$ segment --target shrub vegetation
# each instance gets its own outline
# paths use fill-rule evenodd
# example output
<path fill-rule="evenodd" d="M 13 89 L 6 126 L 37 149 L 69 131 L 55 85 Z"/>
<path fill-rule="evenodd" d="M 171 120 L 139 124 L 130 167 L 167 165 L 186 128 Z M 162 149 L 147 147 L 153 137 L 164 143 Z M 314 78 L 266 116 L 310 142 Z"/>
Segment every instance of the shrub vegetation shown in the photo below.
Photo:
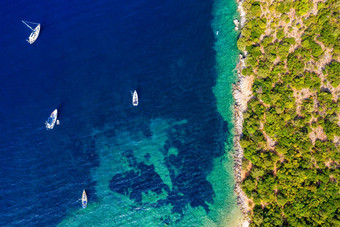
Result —
<path fill-rule="evenodd" d="M 241 145 L 244 151 L 244 168 L 251 162 L 252 168 L 242 184 L 242 188 L 248 197 L 255 203 L 250 215 L 253 226 L 340 226 L 340 195 L 339 191 L 340 169 L 340 129 L 339 125 L 340 107 L 339 87 L 340 83 L 340 49 L 340 27 L 338 19 L 340 15 L 340 5 L 338 0 L 328 0 L 324 2 L 309 0 L 293 0 L 265 1 L 245 0 L 243 4 L 247 21 L 241 32 L 237 45 L 240 50 L 247 53 L 245 64 L 242 74 L 246 76 L 253 75 L 255 79 L 252 88 L 254 97 L 249 101 L 247 110 L 244 114 L 243 136 L 241 138 Z"/>

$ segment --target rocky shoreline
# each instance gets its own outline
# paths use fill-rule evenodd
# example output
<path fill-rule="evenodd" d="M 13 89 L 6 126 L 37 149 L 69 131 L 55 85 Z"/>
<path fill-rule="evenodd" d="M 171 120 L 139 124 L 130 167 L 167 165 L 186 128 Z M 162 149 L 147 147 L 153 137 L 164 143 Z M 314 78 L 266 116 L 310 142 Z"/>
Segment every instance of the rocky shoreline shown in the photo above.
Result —
<path fill-rule="evenodd" d="M 233 96 L 235 101 L 234 108 L 234 147 L 234 164 L 235 186 L 234 190 L 237 196 L 237 203 L 245 217 L 240 226 L 248 226 L 250 221 L 247 215 L 250 210 L 248 206 L 248 199 L 244 193 L 241 188 L 242 178 L 241 176 L 242 168 L 243 150 L 240 144 L 240 139 L 242 135 L 243 127 L 243 114 L 247 108 L 247 103 L 252 96 L 251 88 L 253 81 L 253 77 L 244 77 L 241 73 L 242 69 L 245 68 L 245 63 L 244 61 L 247 53 L 239 54 L 239 61 L 236 67 L 238 76 L 237 83 L 233 87 Z M 236 0 L 238 5 L 238 10 L 240 14 L 240 28 L 242 29 L 246 21 L 245 14 L 242 6 L 243 0 Z"/>
<path fill-rule="evenodd" d="M 244 57 L 240 54 L 239 61 L 237 67 L 238 75 L 238 79 L 237 83 L 233 87 L 233 94 L 235 102 L 234 107 L 234 143 L 234 168 L 235 186 L 234 190 L 237 196 L 237 202 L 242 212 L 245 216 L 245 221 L 249 221 L 247 215 L 250 210 L 248 203 L 248 199 L 241 189 L 242 177 L 241 178 L 242 168 L 243 150 L 240 144 L 240 139 L 242 135 L 243 125 L 243 114 L 247 108 L 247 103 L 251 96 L 251 86 L 254 78 L 249 77 L 245 77 L 241 74 L 241 70 L 245 67 L 244 62 Z"/>

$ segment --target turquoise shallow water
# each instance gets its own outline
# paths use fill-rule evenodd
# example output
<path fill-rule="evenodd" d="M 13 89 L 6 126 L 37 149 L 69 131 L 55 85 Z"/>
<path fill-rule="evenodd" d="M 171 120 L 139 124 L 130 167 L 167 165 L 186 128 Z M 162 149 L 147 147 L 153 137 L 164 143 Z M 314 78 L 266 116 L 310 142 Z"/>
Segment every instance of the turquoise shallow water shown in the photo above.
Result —
<path fill-rule="evenodd" d="M 200 155 L 190 155 L 186 157 L 179 155 L 183 150 L 183 144 L 194 143 L 194 150 L 185 150 L 185 154 L 197 152 L 200 148 L 200 143 L 193 140 L 187 130 L 194 134 L 201 129 L 190 127 L 190 121 L 185 118 L 177 119 L 160 117 L 151 119 L 145 127 L 151 130 L 147 134 L 137 127 L 120 131 L 114 129 L 114 136 L 106 137 L 105 130 L 112 130 L 110 126 L 103 130 L 93 132 L 96 137 L 96 151 L 99 157 L 99 166 L 92 171 L 91 175 L 96 183 L 95 188 L 97 198 L 96 202 L 92 202 L 86 210 L 79 209 L 74 211 L 59 226 L 97 225 L 108 226 L 139 226 L 236 226 L 242 215 L 236 203 L 236 197 L 233 191 L 233 163 L 231 155 L 233 147 L 232 134 L 233 128 L 232 119 L 232 85 L 236 79 L 235 68 L 237 61 L 236 34 L 232 20 L 236 18 L 236 3 L 224 0 L 215 1 L 212 10 L 214 17 L 211 23 L 213 33 L 219 32 L 215 37 L 216 64 L 215 68 L 217 73 L 216 84 L 211 89 L 217 101 L 215 106 L 226 124 L 222 129 L 215 128 L 222 139 L 214 149 L 220 150 L 219 155 L 212 159 L 211 168 L 201 169 L 202 173 L 196 173 L 193 167 L 190 176 L 199 184 L 210 184 L 208 192 L 200 189 L 195 189 L 195 184 L 191 185 L 189 180 L 180 179 L 186 164 L 190 166 L 190 159 L 200 158 Z M 211 199 L 202 205 L 188 202 L 186 196 L 192 196 L 196 193 L 202 194 L 212 193 Z M 185 67 L 184 59 L 178 59 L 176 67 Z M 163 185 L 144 189 L 143 184 Z M 175 191 L 182 183 L 185 188 L 180 192 Z M 205 180 L 201 182 L 201 176 L 194 176 L 197 174 L 203 174 Z M 177 205 L 182 203 L 187 205 L 183 207 Z M 139 192 L 134 192 L 135 188 L 139 188 Z M 137 181 L 133 178 L 142 178 Z M 202 157 L 202 162 L 206 161 Z M 203 164 L 200 168 L 205 168 Z M 187 194 L 188 191 L 194 191 Z"/>
<path fill-rule="evenodd" d="M 147 136 L 141 131 L 130 131 L 116 132 L 117 137 L 104 137 L 105 130 L 110 130 L 110 127 L 101 131 L 94 132 L 93 136 L 97 136 L 96 145 L 96 151 L 99 157 L 99 166 L 91 171 L 91 175 L 95 182 L 96 201 L 91 201 L 86 209 L 75 209 L 59 226 L 98 226 L 161 226 L 165 225 L 178 226 L 223 226 L 227 224 L 234 224 L 239 215 L 232 189 L 233 181 L 231 171 L 231 162 L 227 155 L 213 159 L 213 169 L 207 172 L 206 180 L 211 184 L 214 195 L 213 200 L 206 204 L 207 210 L 202 206 L 193 207 L 189 204 L 182 208 L 182 212 L 174 212 L 177 203 L 182 202 L 177 200 L 168 202 L 179 182 L 171 182 L 181 174 L 181 168 L 174 165 L 168 166 L 168 159 L 180 161 L 177 146 L 166 145 L 170 139 L 171 134 L 184 134 L 181 128 L 188 124 L 188 120 L 176 121 L 158 118 L 150 121 L 151 137 Z M 185 182 L 187 188 L 195 193 L 205 193 L 194 188 Z M 176 194 L 179 200 L 186 200 L 185 192 Z M 144 184 L 154 184 L 154 187 L 142 190 Z M 130 199 L 137 188 L 139 194 L 136 199 Z M 176 140 L 185 143 L 186 138 L 177 136 Z M 161 181 L 164 187 L 157 189 Z M 193 178 L 199 180 L 199 177 L 192 175 Z M 141 181 L 134 179 L 142 177 Z"/>
<path fill-rule="evenodd" d="M 25 1 L 11 2 L 0 8 L 2 25 L 14 20 L 18 23 L 7 27 L 9 32 L 0 37 L 3 50 L 0 64 L 4 74 L 1 78 L 0 116 L 3 121 L 0 125 L 1 175 L 0 195 L 4 202 L 0 204 L 0 225 L 41 226 L 190 226 L 232 226 L 239 215 L 233 190 L 232 153 L 232 105 L 231 86 L 235 79 L 234 70 L 237 61 L 236 34 L 232 20 L 236 14 L 236 3 L 232 1 L 160 1 L 145 0 L 72 2 L 63 0 L 56 2 L 32 1 L 28 6 Z M 43 23 L 39 40 L 33 45 L 26 44 L 27 29 L 21 23 L 22 18 Z M 55 107 L 59 109 L 61 125 L 48 132 L 44 127 L 44 122 Z M 137 89 L 141 104 L 135 108 L 131 105 L 130 91 Z M 87 209 L 81 209 L 81 195 L 83 188 L 87 191 L 89 202 Z"/>

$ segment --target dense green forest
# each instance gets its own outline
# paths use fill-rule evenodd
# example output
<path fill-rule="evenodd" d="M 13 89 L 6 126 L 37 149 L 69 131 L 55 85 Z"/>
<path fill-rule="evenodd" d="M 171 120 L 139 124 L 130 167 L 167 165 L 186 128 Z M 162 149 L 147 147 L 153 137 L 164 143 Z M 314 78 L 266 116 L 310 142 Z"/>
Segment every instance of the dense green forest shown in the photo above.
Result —
<path fill-rule="evenodd" d="M 243 168 L 247 173 L 242 185 L 242 189 L 250 200 L 251 211 L 249 215 L 251 219 L 251 226 L 340 226 L 340 190 L 339 186 L 340 174 L 340 126 L 340 47 L 340 21 L 340 0 L 286 0 L 282 1 L 262 0 L 246 0 L 241 4 L 246 12 L 246 24 L 242 29 L 237 45 L 245 56 L 245 67 L 242 71 L 243 76 L 255 78 L 252 87 L 253 96 L 244 115 L 243 134 L 240 142 L 244 152 Z"/>

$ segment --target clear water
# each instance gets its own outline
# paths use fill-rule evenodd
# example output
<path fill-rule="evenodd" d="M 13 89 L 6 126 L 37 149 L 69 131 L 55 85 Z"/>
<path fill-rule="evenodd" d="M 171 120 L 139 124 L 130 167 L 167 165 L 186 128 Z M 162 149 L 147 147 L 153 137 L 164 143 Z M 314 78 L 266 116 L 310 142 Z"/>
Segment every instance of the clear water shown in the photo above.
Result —
<path fill-rule="evenodd" d="M 162 226 L 220 226 L 232 223 L 239 214 L 233 190 L 232 161 L 230 155 L 232 144 L 231 84 L 235 80 L 233 71 L 237 61 L 236 38 L 232 21 L 236 13 L 236 4 L 233 0 L 203 1 L 153 1 L 149 0 L 107 1 L 68 1 L 64 0 L 51 2 L 29 1 L 6 1 L 0 9 L 2 30 L 7 32 L 0 37 L 1 48 L 0 131 L 0 167 L 2 183 L 0 187 L 0 225 L 41 226 Z M 32 45 L 25 43 L 30 31 L 21 23 L 22 19 L 42 23 L 42 29 L 39 39 Z M 60 126 L 48 131 L 44 127 L 44 122 L 56 107 L 59 111 Z M 87 209 L 81 209 L 81 195 L 83 188 L 87 191 L 89 202 Z M 130 92 L 136 89 L 139 95 L 139 107 L 132 107 Z M 216 38 L 216 28 L 220 32 Z"/>

